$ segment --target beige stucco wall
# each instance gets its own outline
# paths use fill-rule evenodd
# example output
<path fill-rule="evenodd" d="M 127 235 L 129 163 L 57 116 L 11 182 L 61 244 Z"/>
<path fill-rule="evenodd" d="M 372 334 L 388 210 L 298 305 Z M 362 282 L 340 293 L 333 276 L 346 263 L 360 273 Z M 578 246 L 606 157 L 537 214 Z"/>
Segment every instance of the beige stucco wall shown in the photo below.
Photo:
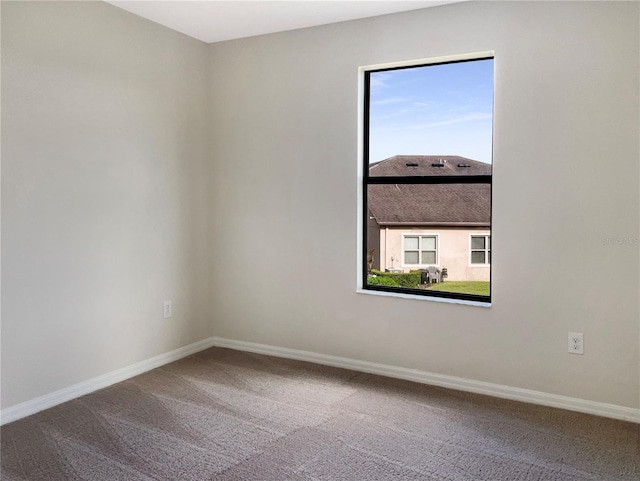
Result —
<path fill-rule="evenodd" d="M 380 251 L 385 253 L 385 257 L 381 261 L 383 270 L 392 266 L 391 257 L 395 259 L 392 264 L 396 268 L 400 268 L 407 272 L 411 270 L 426 267 L 426 265 L 409 265 L 404 262 L 403 249 L 403 234 L 418 235 L 436 235 L 438 239 L 438 248 L 436 265 L 441 268 L 446 267 L 448 272 L 448 281 L 490 281 L 490 266 L 470 266 L 470 235 L 490 235 L 489 231 L 485 229 L 439 228 L 435 229 L 390 227 L 381 229 L 386 233 L 380 236 Z"/>

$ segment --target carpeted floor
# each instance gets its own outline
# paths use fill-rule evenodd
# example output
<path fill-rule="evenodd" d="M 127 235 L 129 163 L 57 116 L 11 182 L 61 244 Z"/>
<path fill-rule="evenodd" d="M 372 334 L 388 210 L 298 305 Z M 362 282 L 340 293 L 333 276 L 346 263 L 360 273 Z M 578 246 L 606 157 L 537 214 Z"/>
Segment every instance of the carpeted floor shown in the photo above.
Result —
<path fill-rule="evenodd" d="M 1 480 L 111 480 L 368 480 L 472 480 L 511 481 L 640 480 L 640 425 L 443 389 L 340 369 L 217 348 L 213 348 L 108 388 L 1 427 Z"/>

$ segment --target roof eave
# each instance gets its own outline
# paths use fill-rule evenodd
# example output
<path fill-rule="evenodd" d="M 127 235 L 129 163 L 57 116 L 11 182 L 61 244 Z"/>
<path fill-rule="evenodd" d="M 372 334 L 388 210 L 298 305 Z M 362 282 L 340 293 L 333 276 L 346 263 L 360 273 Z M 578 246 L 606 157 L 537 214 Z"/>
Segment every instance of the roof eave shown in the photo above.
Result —
<path fill-rule="evenodd" d="M 378 222 L 379 227 L 422 227 L 420 226 L 429 227 L 490 227 L 490 223 L 486 222 Z"/>

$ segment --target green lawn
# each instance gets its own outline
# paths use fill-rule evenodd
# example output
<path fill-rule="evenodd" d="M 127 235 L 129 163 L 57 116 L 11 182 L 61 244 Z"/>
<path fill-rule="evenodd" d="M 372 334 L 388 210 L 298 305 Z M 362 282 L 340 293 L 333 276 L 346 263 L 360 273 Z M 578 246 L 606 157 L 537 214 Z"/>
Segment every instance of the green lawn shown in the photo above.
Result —
<path fill-rule="evenodd" d="M 433 284 L 433 285 L 426 289 L 428 290 L 457 293 L 473 294 L 489 296 L 490 292 L 490 283 L 487 281 L 450 281 L 452 282 L 445 281 L 445 282 Z"/>

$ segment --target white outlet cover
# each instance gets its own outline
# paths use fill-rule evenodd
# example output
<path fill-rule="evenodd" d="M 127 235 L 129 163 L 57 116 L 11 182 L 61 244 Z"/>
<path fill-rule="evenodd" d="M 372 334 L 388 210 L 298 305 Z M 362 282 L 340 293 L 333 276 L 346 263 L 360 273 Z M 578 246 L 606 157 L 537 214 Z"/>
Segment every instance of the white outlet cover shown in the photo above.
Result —
<path fill-rule="evenodd" d="M 584 342 L 583 333 L 568 332 L 568 352 L 574 354 L 584 354 Z"/>
<path fill-rule="evenodd" d="M 163 316 L 165 319 L 168 318 L 172 317 L 172 303 L 169 299 L 168 301 L 164 301 L 164 305 Z"/>

